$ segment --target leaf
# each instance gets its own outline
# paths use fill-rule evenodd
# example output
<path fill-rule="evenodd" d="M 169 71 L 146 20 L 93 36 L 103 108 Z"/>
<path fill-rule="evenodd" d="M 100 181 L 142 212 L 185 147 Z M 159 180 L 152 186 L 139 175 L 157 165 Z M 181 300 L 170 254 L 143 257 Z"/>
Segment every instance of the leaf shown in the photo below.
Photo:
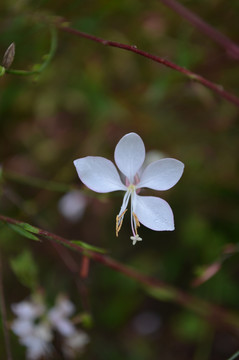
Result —
<path fill-rule="evenodd" d="M 2 66 L 0 66 L 0 77 L 4 75 L 5 73 L 5 68 Z"/>
<path fill-rule="evenodd" d="M 41 240 L 30 232 L 25 229 L 24 227 L 20 226 L 19 226 L 21 223 L 18 225 L 16 224 L 8 224 L 8 226 L 14 230 L 14 231 L 27 238 L 31 239 L 35 241 L 39 241 Z"/>
<path fill-rule="evenodd" d="M 83 326 L 84 327 L 89 329 L 92 328 L 93 324 L 93 319 L 91 314 L 86 312 L 82 313 L 81 313 L 79 317 L 80 319 L 80 321 Z"/>
<path fill-rule="evenodd" d="M 18 278 L 21 283 L 26 286 L 32 290 L 33 290 L 37 287 L 38 281 L 37 279 L 38 275 L 38 269 L 30 251 L 26 249 L 19 254 L 19 255 L 14 258 L 10 260 L 11 267 L 13 271 Z"/>
<path fill-rule="evenodd" d="M 83 242 L 79 240 L 71 240 L 70 242 L 74 244 L 78 245 L 87 250 L 88 250 L 104 254 L 108 252 L 107 251 L 106 249 L 99 248 L 91 245 L 87 243 Z"/>
<path fill-rule="evenodd" d="M 176 299 L 177 297 L 177 293 L 172 289 L 162 288 L 150 287 L 146 287 L 146 292 L 153 297 L 160 300 L 165 301 L 171 301 Z"/>
<path fill-rule="evenodd" d="M 22 226 L 20 227 L 28 231 L 29 232 L 37 234 L 39 234 L 39 230 L 38 228 L 31 225 L 27 223 L 22 223 L 24 222 L 20 223 L 17 225 Z"/>

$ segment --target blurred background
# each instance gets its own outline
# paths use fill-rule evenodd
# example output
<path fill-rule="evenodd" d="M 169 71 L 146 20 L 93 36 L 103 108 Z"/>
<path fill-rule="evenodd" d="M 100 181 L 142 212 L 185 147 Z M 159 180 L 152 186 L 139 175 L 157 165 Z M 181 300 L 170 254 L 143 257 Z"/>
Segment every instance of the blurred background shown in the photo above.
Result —
<path fill-rule="evenodd" d="M 57 48 L 52 60 L 41 74 L 29 76 L 6 74 L 0 78 L 1 188 L 0 213 L 45 229 L 69 239 L 77 239 L 107 250 L 110 256 L 138 270 L 212 303 L 234 311 L 238 309 L 239 297 L 238 274 L 239 196 L 238 177 L 239 131 L 238 108 L 199 84 L 192 82 L 180 73 L 132 53 L 120 49 L 108 47 L 59 30 Z M 82 260 L 80 256 L 46 242 L 35 242 L 20 235 L 1 223 L 0 240 L 5 298 L 9 323 L 14 319 L 10 304 L 26 299 L 36 288 L 44 292 L 47 303 L 52 304 L 58 293 L 67 294 L 79 312 L 86 312 L 92 316 L 92 325 L 86 330 L 91 340 L 83 353 L 74 357 L 87 360 L 174 360 L 226 360 L 239 350 L 238 327 L 233 331 L 203 318 L 173 302 L 161 301 L 152 297 L 136 282 L 99 264 L 91 262 L 88 278 L 81 280 L 71 269 L 72 264 L 80 268 Z M 16 52 L 11 69 L 31 70 L 43 62 L 51 43 L 50 29 L 43 19 L 58 16 L 68 22 L 70 27 L 110 40 L 132 45 L 194 71 L 239 96 L 239 61 L 158 0 L 147 1 L 83 0 L 62 1 L 42 0 L 3 0 L 0 4 L 0 53 L 1 59 L 10 44 L 15 42 Z M 156 232 L 142 227 L 139 231 L 144 240 L 133 247 L 130 238 L 130 219 L 126 216 L 118 238 L 115 237 L 115 219 L 122 202 L 122 193 L 98 195 L 86 189 L 78 179 L 73 163 L 76 158 L 92 155 L 103 156 L 112 160 L 115 146 L 121 137 L 132 130 L 143 138 L 147 152 L 155 149 L 154 156 L 173 157 L 185 163 L 185 171 L 179 183 L 167 192 L 147 191 L 168 201 L 174 211 L 176 231 L 172 232 Z M 239 1 L 210 0 L 206 1 L 179 0 L 186 6 L 233 40 L 239 43 L 238 24 Z M 25 348 L 19 344 L 16 336 L 11 332 L 13 359 L 25 359 Z M 216 262 L 219 266 L 218 272 L 207 281 L 200 280 L 207 268 Z M 5 349 L 2 328 L 0 334 L 0 348 Z M 24 274 L 18 269 L 22 266 Z"/>

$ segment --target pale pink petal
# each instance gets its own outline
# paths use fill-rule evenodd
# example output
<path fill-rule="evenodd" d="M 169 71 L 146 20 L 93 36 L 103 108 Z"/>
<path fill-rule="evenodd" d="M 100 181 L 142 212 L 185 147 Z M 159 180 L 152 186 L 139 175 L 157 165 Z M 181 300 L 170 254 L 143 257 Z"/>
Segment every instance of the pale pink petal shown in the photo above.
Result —
<path fill-rule="evenodd" d="M 114 155 L 116 164 L 122 173 L 133 183 L 134 177 L 142 165 L 144 161 L 145 157 L 145 149 L 144 144 L 140 136 L 135 133 L 130 133 L 121 138 L 115 149 L 115 153 Z"/>
<path fill-rule="evenodd" d="M 126 186 L 122 182 L 115 166 L 111 161 L 102 157 L 95 157 L 89 156 L 87 157 L 78 159 L 73 162 L 75 166 L 79 177 L 84 184 L 89 188 L 97 192 L 101 193 L 105 193 L 114 191 L 119 190 L 125 190 Z"/>
<path fill-rule="evenodd" d="M 167 190 L 174 186 L 178 182 L 182 175 L 184 168 L 184 164 L 180 161 L 170 158 L 161 159 L 150 164 L 146 167 L 141 176 L 140 181 L 137 185 L 138 188 L 147 187 L 156 190 Z"/>
<path fill-rule="evenodd" d="M 134 208 L 133 210 L 137 217 L 140 223 L 149 228 L 156 231 L 174 230 L 174 218 L 172 210 L 167 202 L 160 198 L 154 197 L 142 196 L 136 195 L 134 203 Z"/>

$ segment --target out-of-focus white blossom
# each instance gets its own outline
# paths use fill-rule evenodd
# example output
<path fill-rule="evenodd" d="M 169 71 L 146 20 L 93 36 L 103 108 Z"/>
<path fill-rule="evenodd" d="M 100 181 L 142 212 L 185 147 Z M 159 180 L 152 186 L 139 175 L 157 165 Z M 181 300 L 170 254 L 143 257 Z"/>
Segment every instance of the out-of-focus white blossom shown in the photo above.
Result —
<path fill-rule="evenodd" d="M 24 319 L 34 319 L 37 317 L 42 315 L 45 310 L 45 308 L 43 304 L 35 302 L 26 301 L 22 301 L 22 302 L 16 304 L 12 304 L 11 309 L 12 307 L 12 310 L 19 318 Z"/>
<path fill-rule="evenodd" d="M 162 159 L 167 157 L 168 156 L 164 153 L 158 150 L 149 150 L 151 151 L 147 151 L 146 154 L 145 159 L 143 164 L 142 169 L 146 168 L 148 165 L 154 162 Z"/>
<path fill-rule="evenodd" d="M 54 337 L 57 332 L 61 340 L 61 351 L 69 358 L 74 358 L 78 353 L 82 351 L 84 347 L 89 341 L 88 335 L 84 331 L 79 331 L 73 323 L 70 317 L 75 311 L 75 305 L 65 296 L 59 296 L 56 300 L 55 306 L 48 310 L 43 303 L 43 298 L 41 301 L 30 300 L 32 301 L 25 301 L 12 305 L 12 310 L 18 317 L 12 322 L 11 327 L 12 331 L 19 337 L 19 342 L 26 347 L 26 360 L 37 360 L 51 358 L 57 352 L 53 344 Z"/>
<path fill-rule="evenodd" d="M 74 334 L 76 330 L 74 325 L 72 323 L 69 318 L 73 313 L 75 309 L 73 303 L 69 301 L 66 297 L 62 297 L 57 298 L 56 305 L 49 311 L 48 316 L 50 321 L 52 325 L 61 335 L 66 336 L 70 336 Z"/>
<path fill-rule="evenodd" d="M 81 219 L 84 213 L 87 204 L 87 200 L 85 196 L 82 192 L 77 190 L 73 190 L 64 195 L 59 201 L 58 206 L 59 212 L 69 221 L 74 223 Z"/>
<path fill-rule="evenodd" d="M 136 331 L 138 333 L 143 336 L 150 335 L 154 333 L 160 329 L 161 325 L 161 319 L 157 313 L 149 311 L 145 311 L 135 316 L 132 323 L 133 327 Z"/>
<path fill-rule="evenodd" d="M 31 360 L 35 360 L 39 359 L 44 356 L 45 357 L 46 357 L 51 354 L 52 350 L 52 347 L 51 342 L 53 338 L 53 335 L 51 329 L 47 323 L 42 323 L 40 324 L 36 324 L 33 328 L 32 333 L 27 336 L 20 336 L 20 342 L 21 344 L 26 346 L 27 347 L 27 351 L 26 355 L 27 359 Z"/>
<path fill-rule="evenodd" d="M 74 334 L 66 339 L 64 345 L 63 353 L 69 358 L 74 358 L 74 357 L 77 353 L 81 352 L 84 347 L 88 344 L 90 340 L 88 335 L 85 332 L 76 330 Z"/>
<path fill-rule="evenodd" d="M 18 318 L 12 322 L 11 328 L 14 333 L 19 336 L 24 337 L 29 335 L 32 333 L 33 329 L 34 326 L 32 321 L 28 319 L 24 319 Z"/>

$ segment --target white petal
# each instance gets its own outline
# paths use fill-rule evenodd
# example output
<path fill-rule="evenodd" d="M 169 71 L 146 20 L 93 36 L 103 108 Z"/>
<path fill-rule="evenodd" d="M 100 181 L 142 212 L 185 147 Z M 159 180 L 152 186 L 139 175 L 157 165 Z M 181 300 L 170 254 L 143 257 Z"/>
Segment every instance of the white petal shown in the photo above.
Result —
<path fill-rule="evenodd" d="M 167 202 L 160 198 L 155 197 L 141 196 L 136 195 L 134 206 L 134 211 L 140 223 L 149 228 L 156 231 L 174 230 L 174 219 L 172 210 Z"/>
<path fill-rule="evenodd" d="M 75 333 L 69 337 L 65 339 L 66 344 L 73 350 L 79 351 L 80 350 L 88 343 L 89 343 L 90 340 L 88 335 L 82 331 L 75 331 Z"/>
<path fill-rule="evenodd" d="M 12 322 L 11 327 L 12 331 L 17 335 L 21 337 L 27 336 L 32 333 L 33 329 L 33 322 L 28 320 L 29 319 L 18 319 L 20 318 L 16 319 Z"/>
<path fill-rule="evenodd" d="M 69 319 L 61 318 L 55 325 L 55 327 L 59 332 L 62 335 L 67 337 L 73 335 L 75 331 L 75 327 L 74 326 Z"/>
<path fill-rule="evenodd" d="M 140 136 L 135 133 L 130 133 L 121 138 L 115 149 L 115 153 L 114 155 L 116 164 L 122 173 L 133 183 L 134 177 L 142 165 L 144 161 L 145 157 L 145 149 L 144 144 Z"/>
<path fill-rule="evenodd" d="M 16 303 L 11 305 L 12 309 L 13 312 L 18 316 L 23 319 L 33 319 L 41 315 L 44 311 L 44 307 L 43 305 L 39 303 L 39 304 L 29 301 L 21 301 L 23 302 Z"/>
<path fill-rule="evenodd" d="M 178 182 L 182 175 L 184 168 L 184 164 L 180 161 L 170 158 L 165 158 L 167 159 L 162 159 L 154 162 L 148 165 L 143 172 L 141 178 L 139 184 L 137 184 L 137 188 L 145 187 L 150 188 L 156 190 L 167 190 L 172 187 Z"/>
<path fill-rule="evenodd" d="M 70 316 L 74 313 L 75 309 L 75 307 L 74 305 L 67 297 L 63 296 L 59 296 L 57 300 L 57 304 L 56 306 L 57 308 L 63 316 Z"/>
<path fill-rule="evenodd" d="M 79 177 L 84 184 L 91 189 L 97 192 L 101 193 L 105 193 L 114 191 L 119 190 L 125 190 L 126 186 L 122 182 L 115 166 L 111 161 L 106 159 L 102 157 L 95 157 L 90 156 L 78 159 L 73 162 L 75 166 Z"/>

